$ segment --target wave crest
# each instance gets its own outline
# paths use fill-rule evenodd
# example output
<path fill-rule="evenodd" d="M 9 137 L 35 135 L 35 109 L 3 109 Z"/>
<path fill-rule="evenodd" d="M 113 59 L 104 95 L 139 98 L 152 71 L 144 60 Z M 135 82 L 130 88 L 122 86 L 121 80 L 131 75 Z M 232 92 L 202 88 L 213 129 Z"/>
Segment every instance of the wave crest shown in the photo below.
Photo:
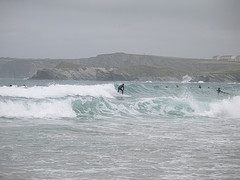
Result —
<path fill-rule="evenodd" d="M 128 85 L 124 92 L 124 96 L 116 92 L 117 85 L 111 84 L 85 85 L 61 85 L 39 86 L 35 86 L 27 88 L 19 87 L 0 87 L 0 117 L 15 118 L 63 118 L 67 117 L 72 118 L 90 119 L 113 118 L 129 118 L 133 119 L 144 118 L 152 118 L 156 119 L 167 118 L 172 118 L 219 117 L 223 117 L 240 118 L 240 113 L 237 108 L 240 106 L 240 96 L 234 96 L 231 98 L 224 94 L 218 95 L 215 89 L 204 88 L 200 89 L 188 83 L 176 89 L 175 84 L 169 84 L 167 89 L 164 84 L 144 83 L 133 83 Z"/>
<path fill-rule="evenodd" d="M 216 102 L 210 104 L 210 110 L 205 112 L 206 114 L 207 115 L 211 117 L 227 117 L 236 118 L 240 118 L 240 113 L 239 109 L 240 105 L 240 96 L 236 96 L 228 99 L 224 99 L 220 101 Z"/>
<path fill-rule="evenodd" d="M 57 85 L 43 86 L 23 87 L 11 86 L 13 87 L 0 87 L 0 95 L 3 96 L 13 97 L 28 98 L 44 99 L 45 98 L 59 98 L 69 96 L 87 96 L 100 97 L 104 97 L 113 98 L 116 93 L 115 88 L 113 84 L 104 84 L 100 85 Z"/>

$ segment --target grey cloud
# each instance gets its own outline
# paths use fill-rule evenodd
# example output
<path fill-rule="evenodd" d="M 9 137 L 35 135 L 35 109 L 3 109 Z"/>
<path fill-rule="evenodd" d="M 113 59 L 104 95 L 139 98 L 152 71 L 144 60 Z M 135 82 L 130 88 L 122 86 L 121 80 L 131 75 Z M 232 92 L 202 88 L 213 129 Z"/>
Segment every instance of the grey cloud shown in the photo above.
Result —
<path fill-rule="evenodd" d="M 70 58 L 87 57 L 96 55 L 100 53 L 110 53 L 118 51 L 123 51 L 129 53 L 143 53 L 159 55 L 190 57 L 210 57 L 217 54 L 240 54 L 238 49 L 240 40 L 239 34 L 240 30 L 240 22 L 238 18 L 240 14 L 238 9 L 240 1 L 234 0 L 155 0 L 118 0 L 20 0 L 2 0 L 0 3 L 0 56 L 20 57 L 44 57 L 57 58 L 55 57 Z"/>

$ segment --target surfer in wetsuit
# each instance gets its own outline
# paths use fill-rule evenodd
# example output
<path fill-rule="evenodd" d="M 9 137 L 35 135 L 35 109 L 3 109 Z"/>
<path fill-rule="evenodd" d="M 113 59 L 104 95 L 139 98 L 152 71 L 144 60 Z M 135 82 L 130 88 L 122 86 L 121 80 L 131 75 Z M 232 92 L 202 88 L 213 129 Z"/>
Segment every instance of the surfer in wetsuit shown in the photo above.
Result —
<path fill-rule="evenodd" d="M 218 94 L 221 92 L 222 92 L 219 87 L 217 90 Z"/>
<path fill-rule="evenodd" d="M 123 94 L 124 88 L 124 83 L 122 84 L 118 87 L 118 92 L 121 91 L 122 91 L 122 95 Z"/>
<path fill-rule="evenodd" d="M 223 92 L 219 87 L 216 91 L 219 93 L 217 94 L 221 93 L 226 94 L 230 94 L 226 92 Z"/>

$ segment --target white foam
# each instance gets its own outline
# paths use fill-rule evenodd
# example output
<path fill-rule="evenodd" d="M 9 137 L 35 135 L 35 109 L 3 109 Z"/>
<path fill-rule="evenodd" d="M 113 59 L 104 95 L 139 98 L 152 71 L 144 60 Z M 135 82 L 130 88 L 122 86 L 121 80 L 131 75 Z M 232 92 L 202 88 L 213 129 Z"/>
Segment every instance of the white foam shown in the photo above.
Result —
<path fill-rule="evenodd" d="M 186 75 L 182 77 L 182 83 L 186 83 L 191 81 L 192 79 L 193 78 L 188 75 Z"/>
<path fill-rule="evenodd" d="M 101 85 L 60 85 L 40 86 L 29 87 L 27 88 L 14 86 L 12 87 L 0 87 L 0 96 L 18 97 L 29 98 L 36 98 L 40 99 L 49 98 L 57 98 L 69 96 L 78 96 L 76 95 L 83 96 L 104 97 L 112 98 L 113 97 L 117 94 L 115 88 L 113 84 L 103 84 Z"/>
<path fill-rule="evenodd" d="M 58 101 L 60 100 L 39 101 L 14 101 L 8 100 L 6 101 L 0 102 L 0 117 L 15 118 L 15 117 L 20 118 L 51 118 L 72 117 L 76 117 L 75 113 L 72 109 L 71 100 L 66 100 Z"/>
<path fill-rule="evenodd" d="M 210 110 L 205 112 L 206 114 L 207 115 L 211 117 L 227 117 L 236 118 L 240 118 L 240 113 L 239 109 L 240 105 L 240 96 L 235 96 L 235 97 L 227 99 L 226 99 L 213 103 L 210 104 Z"/>

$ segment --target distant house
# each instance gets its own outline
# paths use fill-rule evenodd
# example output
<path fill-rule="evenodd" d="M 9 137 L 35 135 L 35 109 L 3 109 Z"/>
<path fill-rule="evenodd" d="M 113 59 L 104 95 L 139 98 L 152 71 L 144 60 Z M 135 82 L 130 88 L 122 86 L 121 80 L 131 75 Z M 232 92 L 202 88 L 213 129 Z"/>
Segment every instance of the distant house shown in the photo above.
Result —
<path fill-rule="evenodd" d="M 221 56 L 220 59 L 223 60 L 231 61 L 231 59 L 232 55 L 223 55 L 225 56 Z"/>
<path fill-rule="evenodd" d="M 211 59 L 220 60 L 220 57 L 222 56 L 213 56 L 213 58 Z"/>
<path fill-rule="evenodd" d="M 231 61 L 236 61 L 236 56 L 231 56 Z"/>
<path fill-rule="evenodd" d="M 240 62 L 240 55 L 236 56 L 232 55 L 225 55 L 223 56 L 213 56 L 212 59 L 224 61 L 235 61 Z"/>
<path fill-rule="evenodd" d="M 240 55 L 239 55 L 237 56 L 236 57 L 236 61 L 240 62 Z"/>

